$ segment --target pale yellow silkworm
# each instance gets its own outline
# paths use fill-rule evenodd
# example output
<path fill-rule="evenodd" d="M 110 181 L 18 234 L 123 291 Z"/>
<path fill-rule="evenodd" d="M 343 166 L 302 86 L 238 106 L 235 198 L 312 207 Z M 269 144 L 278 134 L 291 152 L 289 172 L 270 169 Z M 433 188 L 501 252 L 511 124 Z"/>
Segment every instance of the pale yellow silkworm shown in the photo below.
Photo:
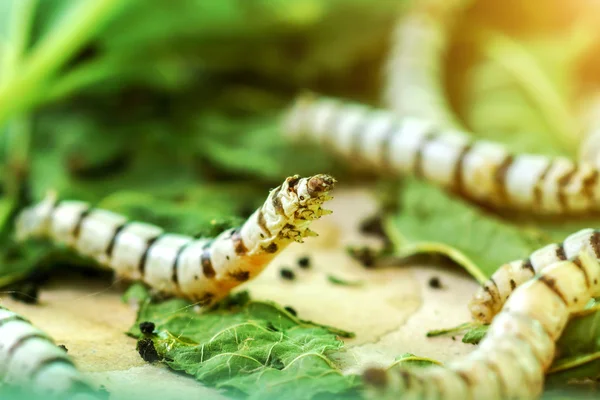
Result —
<path fill-rule="evenodd" d="M 21 387 L 31 391 L 35 394 L 42 395 L 46 398 L 51 398 L 67 396 L 74 399 L 94 399 L 91 388 L 85 378 L 76 368 L 72 360 L 65 350 L 58 347 L 48 335 L 34 326 L 27 320 L 21 316 L 0 306 L 0 381 L 2 385 Z"/>
<path fill-rule="evenodd" d="M 434 121 L 441 126 L 459 128 L 461 124 L 452 112 L 445 93 L 444 81 L 444 63 L 453 29 L 464 10 L 471 4 L 473 0 L 458 0 L 442 1 L 418 1 L 409 11 L 401 17 L 392 36 L 392 46 L 385 73 L 386 81 L 384 96 L 385 105 L 400 117 L 414 117 Z"/>
<path fill-rule="evenodd" d="M 576 260 L 576 256 L 583 250 L 590 252 L 595 258 L 600 259 L 600 231 L 592 229 L 584 229 L 569 236 L 561 243 L 548 245 L 532 253 L 529 258 L 510 262 L 500 267 L 492 276 L 476 293 L 469 305 L 473 318 L 483 323 L 489 323 L 502 308 L 505 302 L 516 288 L 537 274 L 542 273 L 544 269 L 558 261 L 572 259 Z M 600 275 L 586 275 L 585 285 L 593 290 L 597 290 L 600 285 Z"/>
<path fill-rule="evenodd" d="M 285 134 L 297 138 L 306 137 L 321 143 L 324 147 L 340 154 L 354 163 L 360 162 L 375 169 L 400 175 L 411 174 L 469 198 L 476 202 L 497 208 L 519 209 L 542 214 L 571 214 L 588 212 L 600 209 L 600 185 L 598 169 L 587 163 L 575 163 L 563 157 L 552 158 L 529 154 L 512 154 L 499 144 L 487 141 L 474 141 L 463 131 L 441 129 L 432 121 L 410 118 L 399 119 L 391 112 L 310 95 L 302 96 L 286 114 L 282 128 Z"/>
<path fill-rule="evenodd" d="M 579 159 L 582 161 L 588 162 L 600 168 L 600 95 L 595 95 L 588 99 L 584 104 L 584 110 L 581 114 L 582 125 L 584 126 L 579 148 Z"/>
<path fill-rule="evenodd" d="M 363 376 L 368 386 L 367 397 L 371 399 L 439 399 L 443 400 L 482 399 L 531 399 L 539 397 L 543 389 L 544 374 L 551 364 L 555 350 L 555 342 L 562 332 L 571 312 L 582 310 L 591 298 L 600 294 L 599 288 L 586 285 L 587 278 L 600 275 L 600 265 L 597 259 L 584 250 L 574 261 L 559 261 L 545 268 L 537 278 L 530 280 L 516 289 L 505 305 L 502 311 L 493 321 L 486 336 L 477 349 L 462 359 L 454 361 L 443 367 L 439 366 L 413 369 L 392 369 L 388 371 L 380 368 L 367 369 Z"/>
<path fill-rule="evenodd" d="M 21 240 L 32 237 L 42 237 L 75 249 L 81 255 L 93 258 L 102 265 L 112 268 L 119 277 L 135 280 L 141 280 L 159 291 L 188 298 L 205 307 L 224 297 L 235 287 L 257 276 L 275 256 L 293 241 L 302 242 L 304 237 L 317 235 L 309 229 L 310 222 L 332 212 L 321 208 L 322 204 L 331 198 L 328 194 L 336 181 L 330 176 L 321 174 L 305 178 L 297 176 L 288 177 L 283 184 L 271 191 L 264 204 L 252 214 L 241 227 L 224 231 L 214 239 L 196 239 L 182 235 L 165 233 L 157 226 L 139 222 L 129 222 L 126 217 L 109 211 L 93 208 L 87 203 L 76 201 L 58 201 L 51 197 L 32 207 L 23 211 L 17 219 L 17 237 Z"/>

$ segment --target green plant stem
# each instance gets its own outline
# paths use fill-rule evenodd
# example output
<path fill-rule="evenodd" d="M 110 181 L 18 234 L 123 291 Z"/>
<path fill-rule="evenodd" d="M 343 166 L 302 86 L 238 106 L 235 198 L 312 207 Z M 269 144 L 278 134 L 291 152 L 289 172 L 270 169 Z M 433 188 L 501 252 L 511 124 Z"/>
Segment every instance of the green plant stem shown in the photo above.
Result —
<path fill-rule="evenodd" d="M 30 118 L 26 115 L 19 115 L 8 122 L 5 140 L 6 162 L 5 174 L 3 178 L 7 197 L 4 204 L 3 211 L 0 215 L 0 228 L 5 225 L 12 211 L 18 203 L 22 185 L 27 173 L 28 158 L 30 138 Z M 34 13 L 37 5 L 37 0 L 22 0 L 14 2 L 10 29 L 6 55 L 3 66 L 3 79 L 1 87 L 6 87 L 14 80 L 29 43 Z"/>
<path fill-rule="evenodd" d="M 19 112 L 23 111 L 35 98 L 45 81 L 62 67 L 74 53 L 80 49 L 94 34 L 124 0 L 95 0 L 77 2 L 76 8 L 68 22 L 63 22 L 60 27 L 54 30 L 38 45 L 32 50 L 32 54 L 24 60 L 19 77 L 11 80 L 0 91 L 0 126 L 5 124 L 7 119 Z"/>
<path fill-rule="evenodd" d="M 548 374 L 552 374 L 575 368 L 577 367 L 600 359 L 600 352 L 593 352 L 595 353 L 588 354 L 584 356 L 579 356 L 571 357 L 567 359 L 559 360 L 551 366 L 547 373 Z"/>
<path fill-rule="evenodd" d="M 37 5 L 37 0 L 17 0 L 13 2 L 13 12 L 10 19 L 9 40 L 6 44 L 7 49 L 3 60 L 2 79 L 3 85 L 7 85 L 14 77 L 19 64 L 22 59 L 29 41 L 31 30 L 31 23 L 33 19 L 34 12 Z"/>
<path fill-rule="evenodd" d="M 115 75 L 114 68 L 114 63 L 103 60 L 91 62 L 87 65 L 74 69 L 58 79 L 51 85 L 43 96 L 39 98 L 40 102 L 51 102 L 61 100 L 76 92 L 81 89 L 103 81 Z"/>
<path fill-rule="evenodd" d="M 484 31 L 482 38 L 489 44 L 484 47 L 486 56 L 491 60 L 506 69 L 513 77 L 543 115 L 550 131 L 554 131 L 559 141 L 571 152 L 576 151 L 577 136 L 578 134 L 577 125 L 571 115 L 567 106 L 555 89 L 545 73 L 531 56 L 519 43 L 504 35 L 489 31 Z"/>

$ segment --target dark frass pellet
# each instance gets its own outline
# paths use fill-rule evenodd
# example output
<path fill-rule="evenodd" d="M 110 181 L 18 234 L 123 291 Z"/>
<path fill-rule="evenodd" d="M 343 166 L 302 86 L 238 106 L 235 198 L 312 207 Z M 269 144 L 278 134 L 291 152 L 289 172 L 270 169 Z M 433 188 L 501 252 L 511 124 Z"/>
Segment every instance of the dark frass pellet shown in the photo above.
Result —
<path fill-rule="evenodd" d="M 145 334 L 151 334 L 154 332 L 155 328 L 155 324 L 153 322 L 149 322 L 145 321 L 147 322 L 142 322 L 139 324 L 139 328 L 142 333 Z"/>
<path fill-rule="evenodd" d="M 376 258 L 376 253 L 374 250 L 367 247 L 361 248 L 354 248 L 350 250 L 350 255 L 359 262 L 366 268 L 371 268 L 375 266 Z"/>
<path fill-rule="evenodd" d="M 283 268 L 280 270 L 280 274 L 283 279 L 292 280 L 294 280 L 295 279 L 295 275 L 293 271 L 288 268 Z"/>
<path fill-rule="evenodd" d="M 152 339 L 148 338 L 143 338 L 138 341 L 136 348 L 142 359 L 147 362 L 152 363 L 160 360 L 160 358 L 153 343 Z"/>
<path fill-rule="evenodd" d="M 309 257 L 307 256 L 303 256 L 298 259 L 298 266 L 301 268 L 306 269 L 310 268 L 311 264 L 311 261 Z"/>
<path fill-rule="evenodd" d="M 58 347 L 62 349 L 66 352 L 68 352 L 68 350 L 66 346 L 64 345 L 58 345 Z"/>
<path fill-rule="evenodd" d="M 365 219 L 360 223 L 359 230 L 362 233 L 366 235 L 376 236 L 382 238 L 386 238 L 386 234 L 383 225 L 383 219 L 381 215 L 375 215 Z"/>
<path fill-rule="evenodd" d="M 442 286 L 440 278 L 436 276 L 429 278 L 429 287 L 433 288 L 434 289 L 438 289 L 442 288 Z"/>
<path fill-rule="evenodd" d="M 290 306 L 285 306 L 284 308 L 286 311 L 294 316 L 297 316 L 297 313 L 295 309 Z"/>

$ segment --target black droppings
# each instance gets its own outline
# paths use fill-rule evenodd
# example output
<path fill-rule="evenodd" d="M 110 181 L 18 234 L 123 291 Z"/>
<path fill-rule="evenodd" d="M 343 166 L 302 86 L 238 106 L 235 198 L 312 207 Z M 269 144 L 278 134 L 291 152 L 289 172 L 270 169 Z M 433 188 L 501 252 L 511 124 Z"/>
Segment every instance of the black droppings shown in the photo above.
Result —
<path fill-rule="evenodd" d="M 16 287 L 11 291 L 10 295 L 13 300 L 21 302 L 27 304 L 38 304 L 39 294 L 39 287 L 37 284 L 30 282 L 26 282 Z"/>
<path fill-rule="evenodd" d="M 450 338 L 454 341 L 457 339 L 455 338 L 457 337 L 453 336 Z"/>
<path fill-rule="evenodd" d="M 384 218 L 382 214 L 378 214 L 372 216 L 365 219 L 360 223 L 359 230 L 362 234 L 369 236 L 375 237 L 383 240 L 385 249 L 389 249 L 393 248 L 393 244 L 390 238 L 386 232 L 384 228 Z"/>
<path fill-rule="evenodd" d="M 297 313 L 295 309 L 290 306 L 285 306 L 284 309 L 288 312 L 294 316 L 297 316 Z"/>
<path fill-rule="evenodd" d="M 359 228 L 360 232 L 366 235 L 376 236 L 378 237 L 385 238 L 386 236 L 385 232 L 383 228 L 383 220 L 382 216 L 378 215 L 374 215 L 365 219 L 360 222 Z"/>
<path fill-rule="evenodd" d="M 311 261 L 309 257 L 307 256 L 302 256 L 304 257 L 300 257 L 297 262 L 299 267 L 305 269 L 307 269 L 311 267 Z"/>
<path fill-rule="evenodd" d="M 152 339 L 148 338 L 141 338 L 137 343 L 136 349 L 140 355 L 143 360 L 149 363 L 152 363 L 160 360 L 160 358 L 153 343 Z"/>
<path fill-rule="evenodd" d="M 430 288 L 437 289 L 441 289 L 443 286 L 439 277 L 435 276 L 433 277 L 431 277 L 428 282 Z"/>
<path fill-rule="evenodd" d="M 151 334 L 154 332 L 155 328 L 155 324 L 152 322 L 144 321 L 146 322 L 142 322 L 139 324 L 139 328 L 142 334 Z"/>
<path fill-rule="evenodd" d="M 376 260 L 376 253 L 373 249 L 366 247 L 361 248 L 352 248 L 349 250 L 350 256 L 360 262 L 364 267 L 369 268 L 375 266 Z"/>
<path fill-rule="evenodd" d="M 295 278 L 295 274 L 293 271 L 288 268 L 283 268 L 280 270 L 280 274 L 283 279 L 292 280 L 296 279 Z"/>
<path fill-rule="evenodd" d="M 58 345 L 58 347 L 62 349 L 67 353 L 68 353 L 68 350 L 66 346 L 64 345 Z"/>

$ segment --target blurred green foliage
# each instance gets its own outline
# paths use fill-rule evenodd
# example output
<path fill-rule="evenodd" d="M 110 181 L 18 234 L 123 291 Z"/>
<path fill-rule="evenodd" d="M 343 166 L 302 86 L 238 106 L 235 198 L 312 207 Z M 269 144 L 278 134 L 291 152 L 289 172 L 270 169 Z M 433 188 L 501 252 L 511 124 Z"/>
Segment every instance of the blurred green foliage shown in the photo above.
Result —
<path fill-rule="evenodd" d="M 446 93 L 454 111 L 465 126 L 478 137 L 502 142 L 514 151 L 576 157 L 581 139 L 586 128 L 579 116 L 587 100 L 597 92 L 600 81 L 597 52 L 600 41 L 597 31 L 598 17 L 598 4 L 582 1 L 565 2 L 560 0 L 548 0 L 542 8 L 535 2 L 526 3 L 516 0 L 502 1 L 476 1 L 462 13 L 455 15 L 454 28 L 450 32 L 448 53 L 444 60 Z"/>
<path fill-rule="evenodd" d="M 86 200 L 176 232 L 209 235 L 244 218 L 288 175 L 343 171 L 319 149 L 287 143 L 278 130 L 280 114 L 298 92 L 305 89 L 332 91 L 341 95 L 372 100 L 376 97 L 379 67 L 394 18 L 402 2 L 389 0 L 372 7 L 367 0 L 218 1 L 190 0 L 90 0 L 74 2 L 67 0 L 8 0 L 0 3 L 0 169 L 3 180 L 0 208 L 1 243 L 10 243 L 13 214 L 29 202 L 39 200 L 50 190 L 56 190 L 60 197 Z M 7 283 L 29 270 L 20 263 L 0 263 L 0 274 Z"/>

